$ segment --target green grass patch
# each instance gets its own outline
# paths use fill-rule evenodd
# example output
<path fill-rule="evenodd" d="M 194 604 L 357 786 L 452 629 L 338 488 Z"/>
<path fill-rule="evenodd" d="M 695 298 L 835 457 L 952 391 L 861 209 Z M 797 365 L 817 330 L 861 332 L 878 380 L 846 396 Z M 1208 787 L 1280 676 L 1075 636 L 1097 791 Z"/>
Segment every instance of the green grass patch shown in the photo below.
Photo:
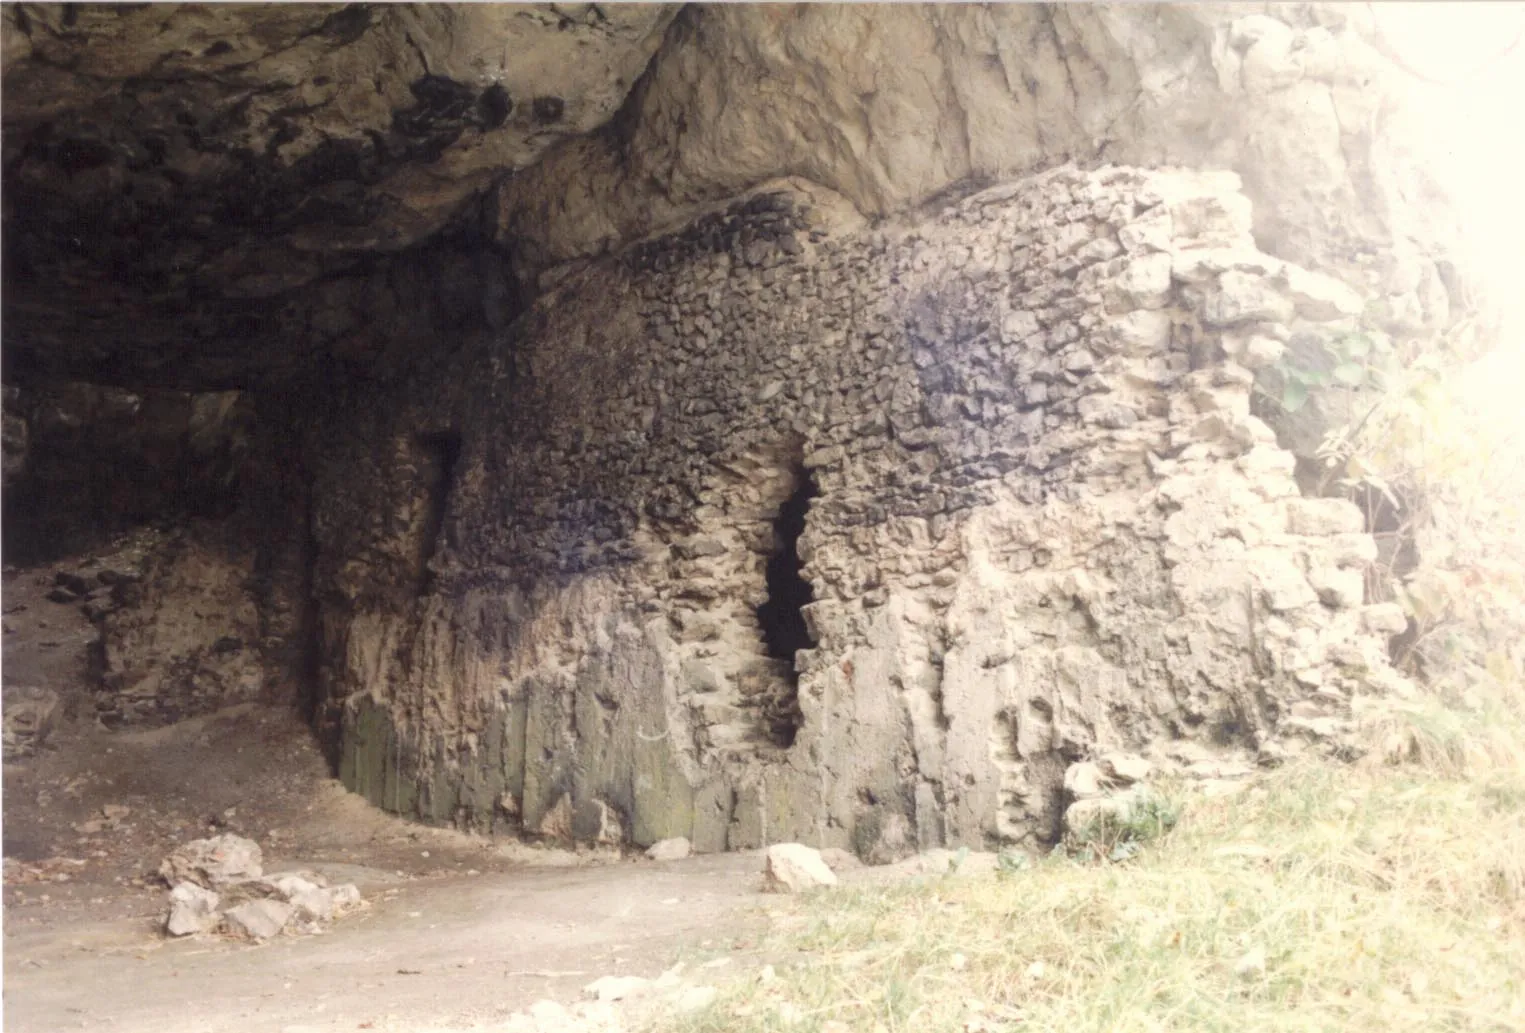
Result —
<path fill-rule="evenodd" d="M 1515 764 L 1467 763 L 1466 735 L 1427 712 L 1402 764 L 1307 762 L 1268 773 L 1238 795 L 1208 799 L 1187 791 L 1168 792 L 1137 818 L 1096 830 L 1095 849 L 1057 853 L 1029 865 L 1007 864 L 991 875 L 956 874 L 828 891 L 778 906 L 764 951 L 784 960 L 773 980 L 738 979 L 702 1014 L 661 1019 L 660 1033 L 796 1031 L 1063 1031 L 1069 1033 L 1304 1031 L 1517 1031 L 1525 1028 L 1525 776 Z"/>

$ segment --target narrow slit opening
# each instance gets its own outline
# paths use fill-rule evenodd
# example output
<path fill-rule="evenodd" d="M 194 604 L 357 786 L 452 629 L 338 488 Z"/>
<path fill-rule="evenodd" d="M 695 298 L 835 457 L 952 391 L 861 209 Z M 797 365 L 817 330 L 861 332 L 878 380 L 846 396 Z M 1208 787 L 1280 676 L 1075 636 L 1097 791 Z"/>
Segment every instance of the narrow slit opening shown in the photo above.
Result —
<path fill-rule="evenodd" d="M 461 436 L 454 431 L 420 435 L 419 443 L 425 454 L 425 487 L 427 503 L 420 553 L 421 572 L 420 595 L 428 594 L 433 588 L 433 576 L 428 565 L 437 552 L 447 510 L 448 498 L 453 482 L 461 448 Z"/>
<path fill-rule="evenodd" d="M 770 740 L 782 747 L 791 746 L 803 721 L 798 701 L 797 651 L 815 648 L 802 609 L 813 600 L 813 590 L 801 573 L 803 565 L 798 549 L 810 503 L 818 494 L 818 488 L 803 466 L 796 465 L 793 471 L 794 489 L 781 505 L 774 521 L 774 546 L 765 569 L 767 599 L 755 609 L 768 657 L 787 663 L 786 690 L 770 707 L 766 716 Z"/>

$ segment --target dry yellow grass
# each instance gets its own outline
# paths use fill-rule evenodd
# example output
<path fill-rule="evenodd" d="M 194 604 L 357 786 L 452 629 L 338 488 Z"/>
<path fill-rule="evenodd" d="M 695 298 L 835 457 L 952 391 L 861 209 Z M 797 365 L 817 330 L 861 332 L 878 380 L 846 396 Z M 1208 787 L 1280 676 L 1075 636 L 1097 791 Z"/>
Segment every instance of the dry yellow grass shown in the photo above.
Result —
<path fill-rule="evenodd" d="M 1177 828 L 1123 864 L 1082 863 L 1057 855 L 1021 871 L 829 891 L 783 907 L 765 949 L 782 959 L 775 978 L 738 980 L 703 1014 L 662 1019 L 661 1033 L 793 1031 L 1062 1031 L 1068 1033 L 1463 1030 L 1525 1031 L 1525 770 L 1517 762 L 1521 723 L 1421 707 L 1388 714 L 1370 726 L 1381 741 L 1406 744 L 1385 763 L 1304 762 L 1264 775 L 1239 795 L 1208 800 L 1183 786 L 1163 787 L 1182 811 Z"/>

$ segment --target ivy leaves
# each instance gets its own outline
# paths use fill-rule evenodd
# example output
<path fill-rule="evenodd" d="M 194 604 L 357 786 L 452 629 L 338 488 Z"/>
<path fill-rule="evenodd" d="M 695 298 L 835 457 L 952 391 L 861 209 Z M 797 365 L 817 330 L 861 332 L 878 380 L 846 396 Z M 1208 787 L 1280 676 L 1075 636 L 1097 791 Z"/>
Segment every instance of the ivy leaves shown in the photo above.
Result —
<path fill-rule="evenodd" d="M 1345 333 L 1324 342 L 1324 350 L 1329 360 L 1328 364 L 1302 366 L 1288 358 L 1283 359 L 1280 367 L 1283 383 L 1280 404 L 1287 413 L 1294 413 L 1304 407 L 1313 392 L 1337 386 L 1356 391 L 1360 389 L 1384 390 L 1392 372 L 1394 359 L 1391 348 L 1386 339 L 1363 333 Z"/>

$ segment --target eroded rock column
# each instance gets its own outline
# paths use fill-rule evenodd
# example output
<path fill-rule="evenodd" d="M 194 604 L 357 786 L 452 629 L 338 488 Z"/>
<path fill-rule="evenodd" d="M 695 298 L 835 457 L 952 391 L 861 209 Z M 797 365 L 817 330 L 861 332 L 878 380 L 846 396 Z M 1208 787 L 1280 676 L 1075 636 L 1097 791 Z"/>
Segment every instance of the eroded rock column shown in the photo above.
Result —
<path fill-rule="evenodd" d="M 344 782 L 382 806 L 434 820 L 517 827 L 562 838 L 648 843 L 679 835 L 711 851 L 793 839 L 881 858 L 936 844 L 1042 844 L 1057 834 L 1064 767 L 1101 752 L 1186 738 L 1284 751 L 1287 737 L 1338 741 L 1351 694 L 1388 679 L 1380 614 L 1363 606 L 1362 570 L 1373 551 L 1354 506 L 1298 496 L 1290 456 L 1249 410 L 1254 368 L 1274 361 L 1292 333 L 1340 333 L 1363 303 L 1338 283 L 1255 251 L 1249 206 L 1233 173 L 1064 168 L 874 228 L 821 189 L 785 182 L 609 258 L 571 268 L 507 333 L 472 345 L 384 401 L 358 399 L 333 417 L 314 489 L 326 715 L 340 728 Z M 791 662 L 771 656 L 763 628 L 780 511 L 806 477 L 813 488 L 796 546 L 812 601 L 801 608 L 808 644 Z"/>

